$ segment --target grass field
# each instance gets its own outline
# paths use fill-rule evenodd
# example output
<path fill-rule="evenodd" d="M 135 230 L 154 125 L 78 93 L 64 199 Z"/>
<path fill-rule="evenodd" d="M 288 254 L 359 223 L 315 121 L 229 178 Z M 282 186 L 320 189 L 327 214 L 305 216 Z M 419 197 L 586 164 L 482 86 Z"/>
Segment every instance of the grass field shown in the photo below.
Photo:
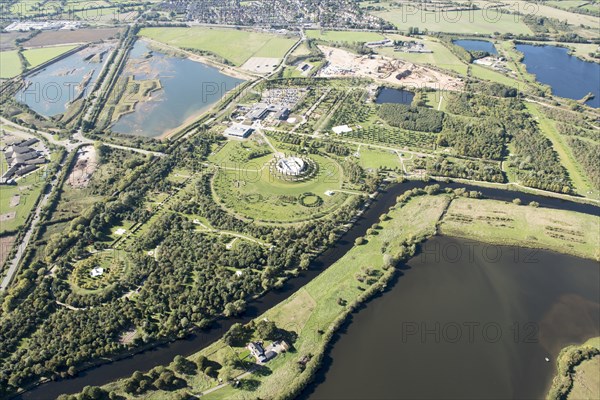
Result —
<path fill-rule="evenodd" d="M 512 87 L 517 88 L 523 88 L 524 84 L 517 80 L 506 75 L 488 68 L 475 64 L 471 64 L 471 75 L 477 78 L 499 83 Z"/>
<path fill-rule="evenodd" d="M 380 168 L 392 169 L 401 168 L 401 163 L 398 154 L 394 152 L 369 148 L 368 146 L 361 146 L 359 152 L 360 156 L 358 162 L 360 166 L 366 169 L 382 169 Z"/>
<path fill-rule="evenodd" d="M 192 28 L 145 28 L 140 31 L 140 35 L 173 46 L 181 48 L 194 49 L 211 52 L 229 61 L 237 66 L 241 65 L 251 57 L 261 57 L 282 58 L 296 40 L 277 35 L 242 30 L 194 27 Z"/>
<path fill-rule="evenodd" d="M 37 171 L 19 180 L 17 185 L 2 185 L 0 192 L 0 215 L 5 215 L 15 213 L 13 217 L 3 218 L 0 223 L 0 232 L 3 232 L 16 230 L 24 224 L 28 216 L 33 208 L 42 188 L 44 187 L 44 180 L 40 171 Z M 17 196 L 19 197 L 18 204 L 15 204 Z"/>
<path fill-rule="evenodd" d="M 387 9 L 383 11 L 377 11 L 373 14 L 393 23 L 401 30 L 407 31 L 409 27 L 418 27 L 421 31 L 426 29 L 431 32 L 487 34 L 493 34 L 494 32 L 520 34 L 532 34 L 531 30 L 517 16 L 506 14 L 501 14 L 493 10 L 453 11 L 448 11 L 438 8 L 433 8 L 429 11 L 420 10 L 408 5 L 403 5 L 398 8 L 387 5 Z"/>
<path fill-rule="evenodd" d="M 593 359 L 584 361 L 578 366 L 574 368 L 575 374 L 573 380 L 573 387 L 567 398 L 571 400 L 586 399 L 596 399 L 600 398 L 600 355 L 593 358 Z M 598 348 L 598 339 L 596 339 L 596 345 Z"/>
<path fill-rule="evenodd" d="M 459 198 L 453 201 L 441 225 L 441 230 L 443 234 L 498 244 L 547 249 L 592 259 L 600 259 L 600 251 L 598 247 L 600 240 L 600 232 L 598 228 L 600 222 L 600 218 L 574 212 L 533 207 L 526 205 L 518 205 L 500 201 Z"/>
<path fill-rule="evenodd" d="M 583 169 L 576 160 L 571 149 L 566 142 L 565 137 L 559 134 L 556 129 L 553 121 L 549 119 L 541 112 L 536 104 L 530 103 L 525 103 L 526 107 L 538 122 L 541 130 L 552 143 L 554 149 L 558 155 L 562 165 L 566 168 L 570 178 L 576 189 L 579 194 L 584 196 L 588 196 L 595 191 L 592 184 L 583 171 Z M 596 192 L 596 197 L 599 195 Z"/>
<path fill-rule="evenodd" d="M 309 158 L 319 165 L 319 173 L 314 177 L 301 182 L 290 182 L 282 180 L 272 174 L 267 164 L 273 157 L 271 154 L 231 168 L 221 168 L 214 178 L 213 183 L 214 193 L 225 207 L 246 217 L 266 222 L 294 222 L 323 216 L 335 209 L 345 202 L 349 195 L 338 192 L 331 196 L 324 194 L 330 190 L 340 190 L 343 179 L 343 171 L 340 165 L 331 159 L 312 154 Z M 300 203 L 300 196 L 307 193 L 318 196 L 320 204 L 313 207 L 308 207 Z"/>
<path fill-rule="evenodd" d="M 20 59 L 18 54 L 18 50 L 12 50 L 8 51 L 4 51 L 0 52 L 0 79 L 6 79 L 14 77 L 18 75 L 22 72 L 22 68 Z"/>
<path fill-rule="evenodd" d="M 342 31 L 307 30 L 305 35 L 309 38 L 319 39 L 321 40 L 333 42 L 369 42 L 383 40 L 384 36 L 378 33 L 372 32 L 364 32 Z"/>
<path fill-rule="evenodd" d="M 433 53 L 409 53 L 397 52 L 392 48 L 388 47 L 377 49 L 377 52 L 392 57 L 415 63 L 435 65 L 433 66 L 457 72 L 463 75 L 467 75 L 467 64 L 454 55 L 448 48 L 436 40 L 431 38 L 416 41 L 424 44 L 427 49 L 433 51 Z M 405 40 L 406 37 L 398 35 L 389 35 L 390 39 L 397 40 Z"/>
<path fill-rule="evenodd" d="M 43 48 L 24 50 L 23 55 L 29 64 L 29 68 L 34 68 L 72 49 L 76 47 L 75 45 L 62 45 L 64 46 L 59 46 Z"/>

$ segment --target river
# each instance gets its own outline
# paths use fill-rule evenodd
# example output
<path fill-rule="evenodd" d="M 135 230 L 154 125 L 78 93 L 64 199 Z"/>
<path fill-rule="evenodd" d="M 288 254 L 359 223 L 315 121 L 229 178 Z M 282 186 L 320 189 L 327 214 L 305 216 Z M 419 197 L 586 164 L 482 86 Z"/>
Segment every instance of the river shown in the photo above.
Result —
<path fill-rule="evenodd" d="M 219 319 L 208 329 L 192 333 L 185 339 L 177 340 L 131 356 L 84 371 L 74 378 L 64 379 L 43 384 L 19 396 L 20 399 L 41 399 L 54 398 L 61 394 L 78 392 L 88 385 L 99 386 L 118 379 L 130 376 L 135 370 L 146 371 L 156 366 L 170 363 L 176 355 L 190 355 L 207 346 L 218 339 L 236 322 L 247 323 L 290 296 L 315 277 L 326 268 L 342 257 L 354 244 L 356 237 L 364 236 L 366 232 L 378 218 L 396 203 L 396 197 L 407 190 L 432 184 L 419 181 L 411 181 L 391 186 L 379 196 L 357 222 L 338 242 L 315 259 L 308 271 L 297 277 L 288 280 L 281 289 L 272 291 L 249 304 L 246 313 L 239 319 Z M 537 201 L 542 207 L 557 208 L 595 215 L 600 215 L 600 207 L 506 190 L 478 187 L 456 183 L 440 183 L 441 187 L 463 188 L 481 191 L 486 197 L 502 200 L 511 201 L 518 197 L 524 202 Z"/>
<path fill-rule="evenodd" d="M 513 398 L 544 398 L 556 370 L 556 360 L 561 348 L 600 335 L 600 267 L 597 262 L 547 251 L 503 246 L 490 246 L 469 240 L 438 236 L 423 244 L 421 253 L 407 262 L 400 276 L 386 293 L 368 303 L 347 322 L 334 340 L 315 382 L 301 398 L 308 399 L 415 399 L 438 398 L 484 399 Z"/>

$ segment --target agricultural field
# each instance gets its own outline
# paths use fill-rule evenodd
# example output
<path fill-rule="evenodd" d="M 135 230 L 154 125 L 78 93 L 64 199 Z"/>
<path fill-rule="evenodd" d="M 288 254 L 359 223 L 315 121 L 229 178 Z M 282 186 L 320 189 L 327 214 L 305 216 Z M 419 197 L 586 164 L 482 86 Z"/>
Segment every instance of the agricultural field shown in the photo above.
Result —
<path fill-rule="evenodd" d="M 600 259 L 598 244 L 600 240 L 600 233 L 597 228 L 600 223 L 600 218 L 568 211 L 540 208 L 529 205 L 519 205 L 500 201 L 457 198 L 451 204 L 441 224 L 441 232 L 446 235 L 472 239 L 502 245 L 512 245 L 524 247 L 541 248 L 593 259 Z"/>
<path fill-rule="evenodd" d="M 59 56 L 64 53 L 75 48 L 75 45 L 66 45 L 62 46 L 50 47 L 45 48 L 29 49 L 23 51 L 23 55 L 29 64 L 28 68 L 34 68 L 54 58 Z"/>
<path fill-rule="evenodd" d="M 26 42 L 23 43 L 23 46 L 28 47 L 52 46 L 79 43 L 88 43 L 108 40 L 117 38 L 121 32 L 121 28 L 107 28 L 103 29 L 81 29 L 75 30 L 46 31 L 42 32 Z"/>
<path fill-rule="evenodd" d="M 11 50 L 9 51 L 4 51 L 0 52 L 0 79 L 6 79 L 14 77 L 18 75 L 22 72 L 22 67 L 20 58 L 18 50 Z"/>
<path fill-rule="evenodd" d="M 532 32 L 520 18 L 513 15 L 500 13 L 493 10 L 453 11 L 448 11 L 438 8 L 427 10 L 416 9 L 411 3 L 402 3 L 399 7 L 393 6 L 389 3 L 381 3 L 387 10 L 383 11 L 376 11 L 371 13 L 394 24 L 402 31 L 407 31 L 409 27 L 417 27 L 421 31 L 469 34 L 492 34 L 496 33 L 531 34 Z"/>
<path fill-rule="evenodd" d="M 283 36 L 257 32 L 231 29 L 194 27 L 192 28 L 145 28 L 140 31 L 140 35 L 175 47 L 209 52 L 218 56 L 237 66 L 241 66 L 252 57 L 282 58 L 297 40 Z"/>

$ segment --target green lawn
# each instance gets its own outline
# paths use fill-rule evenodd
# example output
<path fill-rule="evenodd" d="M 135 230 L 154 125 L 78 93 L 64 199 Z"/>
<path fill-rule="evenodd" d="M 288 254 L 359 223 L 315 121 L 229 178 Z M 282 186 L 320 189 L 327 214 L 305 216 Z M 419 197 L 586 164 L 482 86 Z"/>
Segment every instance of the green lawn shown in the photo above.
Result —
<path fill-rule="evenodd" d="M 66 45 L 62 46 L 58 46 L 25 50 L 22 52 L 25 58 L 29 64 L 29 68 L 34 68 L 76 47 L 75 45 Z"/>
<path fill-rule="evenodd" d="M 357 159 L 360 166 L 366 169 L 378 169 L 383 168 L 392 169 L 401 168 L 401 165 L 399 157 L 397 153 L 389 151 L 376 149 L 371 149 L 367 146 L 361 146 L 359 151 L 360 157 Z"/>
<path fill-rule="evenodd" d="M 475 64 L 471 64 L 471 72 L 472 76 L 482 79 L 503 84 L 507 86 L 518 88 L 523 88 L 524 84 L 517 80 L 499 72 L 483 66 Z"/>
<path fill-rule="evenodd" d="M 388 56 L 415 63 L 433 65 L 445 69 L 457 72 L 463 75 L 467 75 L 467 64 L 452 53 L 446 46 L 432 38 L 427 38 L 424 40 L 416 40 L 417 42 L 424 43 L 425 47 L 434 53 L 410 53 L 396 52 L 393 48 L 387 47 L 377 49 L 377 52 Z M 399 35 L 390 35 L 390 39 L 397 40 L 406 40 L 406 37 Z M 414 38 L 409 39 L 414 41 Z"/>
<path fill-rule="evenodd" d="M 0 232 L 3 232 L 16 230 L 23 225 L 34 206 L 42 188 L 44 187 L 44 180 L 42 176 L 42 172 L 39 170 L 19 180 L 17 185 L 2 185 L 0 191 L 0 214 L 4 216 L 8 214 L 15 213 L 14 218 L 12 215 L 5 220 L 0 221 Z M 15 199 L 19 196 L 18 204 L 11 206 L 11 202 Z"/>
<path fill-rule="evenodd" d="M 319 165 L 319 171 L 315 177 L 299 182 L 288 182 L 272 174 L 267 164 L 274 156 L 268 155 L 246 162 L 224 168 L 228 163 L 220 163 L 221 167 L 213 179 L 214 193 L 226 208 L 246 217 L 267 222 L 293 222 L 320 217 L 334 210 L 346 201 L 348 194 L 336 192 L 332 197 L 324 193 L 330 190 L 340 190 L 343 179 L 343 171 L 341 166 L 332 159 L 317 155 L 309 155 L 311 159 Z M 311 193 L 319 197 L 321 204 L 314 207 L 308 207 L 300 204 L 300 196 L 306 193 Z"/>
<path fill-rule="evenodd" d="M 378 33 L 372 32 L 337 31 L 310 30 L 306 30 L 306 36 L 309 38 L 319 39 L 321 40 L 333 42 L 367 42 L 378 41 L 384 39 L 384 36 Z"/>
<path fill-rule="evenodd" d="M 140 35 L 176 47 L 208 51 L 222 57 L 235 65 L 240 66 L 251 57 L 263 57 L 282 58 L 297 40 L 277 35 L 235 29 L 194 27 L 192 28 L 145 28 L 140 31 Z"/>
<path fill-rule="evenodd" d="M 22 68 L 17 49 L 11 51 L 4 51 L 0 52 L 0 79 L 6 79 L 14 77 L 18 75 L 22 72 Z"/>
<path fill-rule="evenodd" d="M 443 234 L 498 244 L 537 248 L 543 248 L 593 259 L 600 259 L 600 251 L 597 246 L 600 241 L 600 233 L 598 229 L 600 218 L 574 212 L 533 207 L 528 205 L 518 205 L 500 201 L 459 198 L 453 201 L 441 225 L 441 230 Z"/>

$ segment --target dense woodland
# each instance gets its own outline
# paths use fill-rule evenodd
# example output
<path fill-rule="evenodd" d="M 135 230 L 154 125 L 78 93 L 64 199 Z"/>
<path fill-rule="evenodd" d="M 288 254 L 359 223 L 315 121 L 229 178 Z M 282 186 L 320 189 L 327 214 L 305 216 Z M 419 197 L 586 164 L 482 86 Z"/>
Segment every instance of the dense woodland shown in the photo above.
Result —
<path fill-rule="evenodd" d="M 107 201 L 98 202 L 69 223 L 59 240 L 47 244 L 45 255 L 21 271 L 14 288 L 2 300 L 0 335 L 0 396 L 39 377 L 72 376 L 85 361 L 123 351 L 129 347 L 169 337 L 184 337 L 190 328 L 207 326 L 218 315 L 231 316 L 244 311 L 246 302 L 254 296 L 282 284 L 283 279 L 298 269 L 308 268 L 311 259 L 324 247 L 336 240 L 338 229 L 353 216 L 360 198 L 346 205 L 330 218 L 289 228 L 262 226 L 239 220 L 221 209 L 210 197 L 210 174 L 200 174 L 196 192 L 173 205 L 173 212 L 164 212 L 126 252 L 127 273 L 115 284 L 92 296 L 75 292 L 68 281 L 76 260 L 88 257 L 88 243 L 102 242 L 109 227 L 121 221 L 145 222 L 151 215 L 144 205 L 145 198 L 155 192 L 171 192 L 174 184 L 164 178 L 176 167 L 185 167 L 202 173 L 202 162 L 215 140 L 213 136 L 200 134 L 168 156 L 133 166 L 136 176 L 117 176 L 92 189 L 115 194 Z M 217 235 L 197 231 L 191 221 L 191 214 L 205 216 L 214 228 L 240 232 L 256 238 L 265 245 L 242 240 L 236 244 L 234 252 L 225 250 L 225 240 Z M 122 343 L 121 338 L 124 333 L 133 329 L 141 333 L 133 343 Z M 75 312 L 59 305 L 55 301 L 87 309 Z M 156 258 L 145 253 L 159 245 Z M 53 274 L 48 274 L 50 262 L 55 265 Z M 26 337 L 28 346 L 18 346 Z M 132 300 L 127 294 L 133 291 L 137 293 Z M 111 160 L 110 154 L 105 154 L 104 160 Z M 56 335 L 67 331 L 70 335 Z"/>

